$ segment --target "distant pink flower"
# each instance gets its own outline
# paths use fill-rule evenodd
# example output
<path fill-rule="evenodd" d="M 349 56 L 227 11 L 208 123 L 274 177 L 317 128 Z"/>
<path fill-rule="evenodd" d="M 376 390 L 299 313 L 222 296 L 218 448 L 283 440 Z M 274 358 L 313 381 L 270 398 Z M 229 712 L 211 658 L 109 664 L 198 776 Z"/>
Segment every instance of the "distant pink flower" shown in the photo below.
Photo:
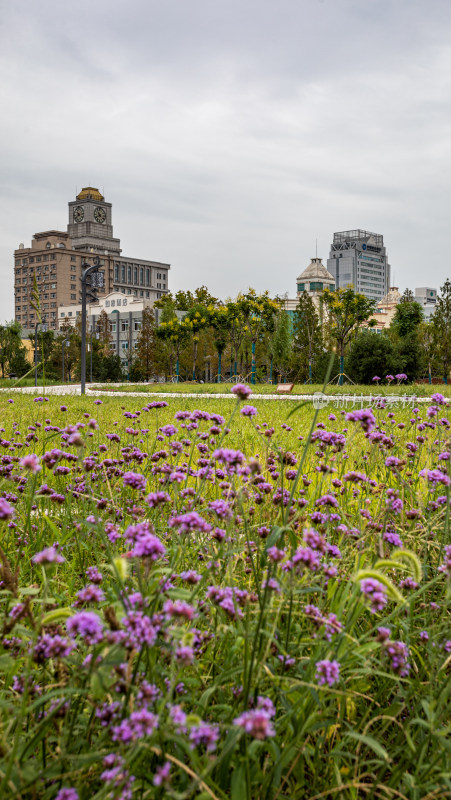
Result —
<path fill-rule="evenodd" d="M 40 564 L 62 563 L 65 561 L 64 557 L 60 554 L 58 552 L 54 546 L 51 546 L 41 551 L 36 554 L 32 558 L 33 563 Z"/>
<path fill-rule="evenodd" d="M 249 386 L 239 383 L 232 387 L 231 392 L 235 394 L 239 399 L 244 400 L 248 399 L 252 393 L 252 391 Z"/>
<path fill-rule="evenodd" d="M 20 467 L 34 474 L 38 473 L 42 468 L 40 464 L 40 458 L 35 454 L 30 453 L 25 456 L 20 462 Z"/>

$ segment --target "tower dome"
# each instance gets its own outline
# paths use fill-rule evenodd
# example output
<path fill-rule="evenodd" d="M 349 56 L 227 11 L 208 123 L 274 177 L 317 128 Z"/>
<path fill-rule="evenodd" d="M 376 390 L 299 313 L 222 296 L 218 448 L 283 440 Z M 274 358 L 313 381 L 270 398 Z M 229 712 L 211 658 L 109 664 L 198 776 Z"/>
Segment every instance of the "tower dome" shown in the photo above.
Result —
<path fill-rule="evenodd" d="M 94 187 L 84 187 L 81 191 L 77 196 L 77 200 L 84 200 L 88 199 L 96 201 L 100 201 L 100 202 L 104 200 L 104 196 L 100 193 L 98 189 Z"/>

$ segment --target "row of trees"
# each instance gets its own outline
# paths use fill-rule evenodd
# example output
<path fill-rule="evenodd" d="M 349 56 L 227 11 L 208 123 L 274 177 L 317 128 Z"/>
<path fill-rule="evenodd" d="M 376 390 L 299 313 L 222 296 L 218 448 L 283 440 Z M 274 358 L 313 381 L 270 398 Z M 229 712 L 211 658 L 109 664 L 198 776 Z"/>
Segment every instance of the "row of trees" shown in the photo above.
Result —
<path fill-rule="evenodd" d="M 421 306 L 415 302 L 411 292 L 406 291 L 397 307 L 390 327 L 379 336 L 371 330 L 375 302 L 354 292 L 352 288 L 324 292 L 318 308 L 306 292 L 302 293 L 293 317 L 283 309 L 283 299 L 250 291 L 224 303 L 212 296 L 204 285 L 194 292 L 184 291 L 166 295 L 156 303 L 161 318 L 157 327 L 152 309 L 144 309 L 141 329 L 135 347 L 129 349 L 126 376 L 119 356 L 113 351 L 109 316 L 103 311 L 91 340 L 87 361 L 87 379 L 98 381 L 169 379 L 218 381 L 242 377 L 253 382 L 278 380 L 321 383 L 332 361 L 332 375 L 342 381 L 346 374 L 357 383 L 369 383 L 375 375 L 381 376 L 403 372 L 412 380 L 429 376 L 441 376 L 447 379 L 451 363 L 451 282 L 447 280 L 441 290 L 434 316 L 428 325 L 424 320 Z M 80 376 L 80 327 L 66 323 L 59 332 L 38 332 L 38 363 L 49 379 L 61 380 L 64 349 L 65 378 L 76 381 Z M 22 342 L 20 326 L 15 322 L 0 326 L 0 365 L 2 378 L 11 373 L 21 376 L 32 369 Z"/>

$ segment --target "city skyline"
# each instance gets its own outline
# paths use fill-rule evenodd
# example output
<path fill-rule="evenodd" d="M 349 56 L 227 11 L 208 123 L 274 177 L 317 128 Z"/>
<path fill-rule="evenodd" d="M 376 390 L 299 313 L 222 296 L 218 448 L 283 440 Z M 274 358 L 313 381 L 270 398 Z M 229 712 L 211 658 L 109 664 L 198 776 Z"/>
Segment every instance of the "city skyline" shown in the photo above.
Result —
<path fill-rule="evenodd" d="M 381 232 L 389 254 L 392 285 L 412 288 L 426 284 L 440 288 L 447 276 L 446 252 L 448 223 L 449 107 L 451 6 L 441 0 L 433 0 L 425 7 L 421 0 L 333 0 L 295 0 L 213 3 L 200 0 L 167 4 L 134 0 L 117 8 L 102 0 L 94 6 L 82 0 L 75 7 L 46 0 L 37 6 L 29 0 L 20 0 L 2 9 L 0 65 L 4 78 L 0 132 L 5 175 L 0 193 L 0 321 L 14 318 L 14 250 L 38 231 L 67 229 L 66 202 L 86 185 L 98 186 L 115 208 L 115 222 L 124 251 L 134 258 L 149 251 L 156 260 L 171 263 L 171 291 L 206 284 L 213 294 L 225 298 L 251 287 L 293 297 L 297 278 L 316 251 L 325 264 L 334 231 L 357 229 Z"/>

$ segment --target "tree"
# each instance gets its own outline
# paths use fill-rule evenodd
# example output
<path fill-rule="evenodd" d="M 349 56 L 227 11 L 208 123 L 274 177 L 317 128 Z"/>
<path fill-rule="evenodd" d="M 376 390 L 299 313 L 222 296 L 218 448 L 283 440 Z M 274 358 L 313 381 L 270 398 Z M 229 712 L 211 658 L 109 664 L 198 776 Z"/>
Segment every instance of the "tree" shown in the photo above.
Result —
<path fill-rule="evenodd" d="M 22 345 L 21 334 L 21 328 L 18 322 L 12 321 L 4 325 L 0 325 L 0 365 L 2 377 L 5 377 L 5 373 L 11 374 L 22 375 L 26 374 L 30 369 L 30 365 L 26 357 L 26 348 Z"/>
<path fill-rule="evenodd" d="M 147 381 L 154 374 L 155 366 L 155 347 L 156 341 L 155 318 L 152 310 L 146 307 L 143 311 L 141 328 L 137 339 L 135 351 L 135 358 L 136 364 L 142 375 Z"/>
<path fill-rule="evenodd" d="M 347 358 L 346 366 L 352 379 L 358 384 L 371 384 L 374 376 L 383 377 L 388 374 L 398 372 L 398 367 L 394 345 L 386 333 L 378 334 L 374 331 L 364 330 L 359 332 L 351 344 Z"/>
<path fill-rule="evenodd" d="M 451 364 L 451 281 L 447 279 L 441 288 L 438 296 L 435 310 L 431 320 L 432 338 L 435 352 L 440 362 L 445 382 L 448 382 L 449 371 Z"/>
<path fill-rule="evenodd" d="M 284 381 L 286 381 L 291 368 L 292 344 L 292 339 L 291 322 L 289 314 L 285 310 L 280 310 L 275 320 L 274 331 L 268 338 L 268 347 L 271 357 L 271 361 L 275 361 L 277 371 Z"/>
<path fill-rule="evenodd" d="M 189 329 L 183 324 L 185 323 L 176 317 L 166 322 L 162 321 L 157 329 L 157 336 L 169 345 L 170 359 L 170 370 L 172 375 L 173 360 L 175 355 L 176 361 L 176 382 L 179 382 L 179 375 L 180 353 L 182 348 L 187 342 L 189 338 Z"/>
<path fill-rule="evenodd" d="M 193 357 L 192 380 L 196 380 L 196 367 L 199 337 L 199 332 L 207 327 L 209 323 L 209 313 L 207 307 L 198 303 L 190 308 L 183 320 L 184 326 L 191 332 L 193 344 Z"/>
<path fill-rule="evenodd" d="M 214 344 L 218 353 L 218 383 L 221 383 L 222 356 L 227 345 L 230 333 L 231 325 L 231 319 L 227 307 L 221 305 L 216 308 L 212 306 L 209 307 L 209 313 L 210 325 L 213 332 L 213 336 Z"/>
<path fill-rule="evenodd" d="M 331 291 L 326 288 L 323 294 L 323 301 L 327 310 L 327 327 L 331 338 L 336 342 L 340 360 L 339 384 L 343 385 L 344 369 L 344 359 L 345 349 L 356 329 L 369 319 L 375 308 L 376 302 L 359 293 L 355 293 L 352 287 Z"/>
<path fill-rule="evenodd" d="M 313 375 L 313 366 L 323 352 L 323 340 L 321 323 L 313 300 L 307 292 L 303 291 L 298 301 L 294 316 L 293 333 L 294 333 L 293 344 L 294 351 L 296 355 L 297 365 L 303 380 L 308 379 L 312 383 Z"/>
<path fill-rule="evenodd" d="M 397 360 L 400 367 L 407 375 L 410 381 L 416 379 L 422 371 L 424 358 L 424 353 L 420 344 L 420 328 L 424 318 L 423 311 L 421 305 L 414 301 L 412 292 L 407 288 L 397 306 L 389 329 L 389 333 L 395 346 Z"/>
<path fill-rule="evenodd" d="M 100 348 L 103 356 L 107 357 L 113 354 L 113 350 L 111 346 L 111 329 L 109 317 L 105 310 L 102 310 L 97 321 L 96 326 Z"/>
<path fill-rule="evenodd" d="M 395 334 L 401 338 L 403 338 L 415 332 L 424 318 L 423 311 L 421 305 L 414 301 L 412 292 L 407 289 L 401 298 L 396 308 L 390 327 Z"/>

